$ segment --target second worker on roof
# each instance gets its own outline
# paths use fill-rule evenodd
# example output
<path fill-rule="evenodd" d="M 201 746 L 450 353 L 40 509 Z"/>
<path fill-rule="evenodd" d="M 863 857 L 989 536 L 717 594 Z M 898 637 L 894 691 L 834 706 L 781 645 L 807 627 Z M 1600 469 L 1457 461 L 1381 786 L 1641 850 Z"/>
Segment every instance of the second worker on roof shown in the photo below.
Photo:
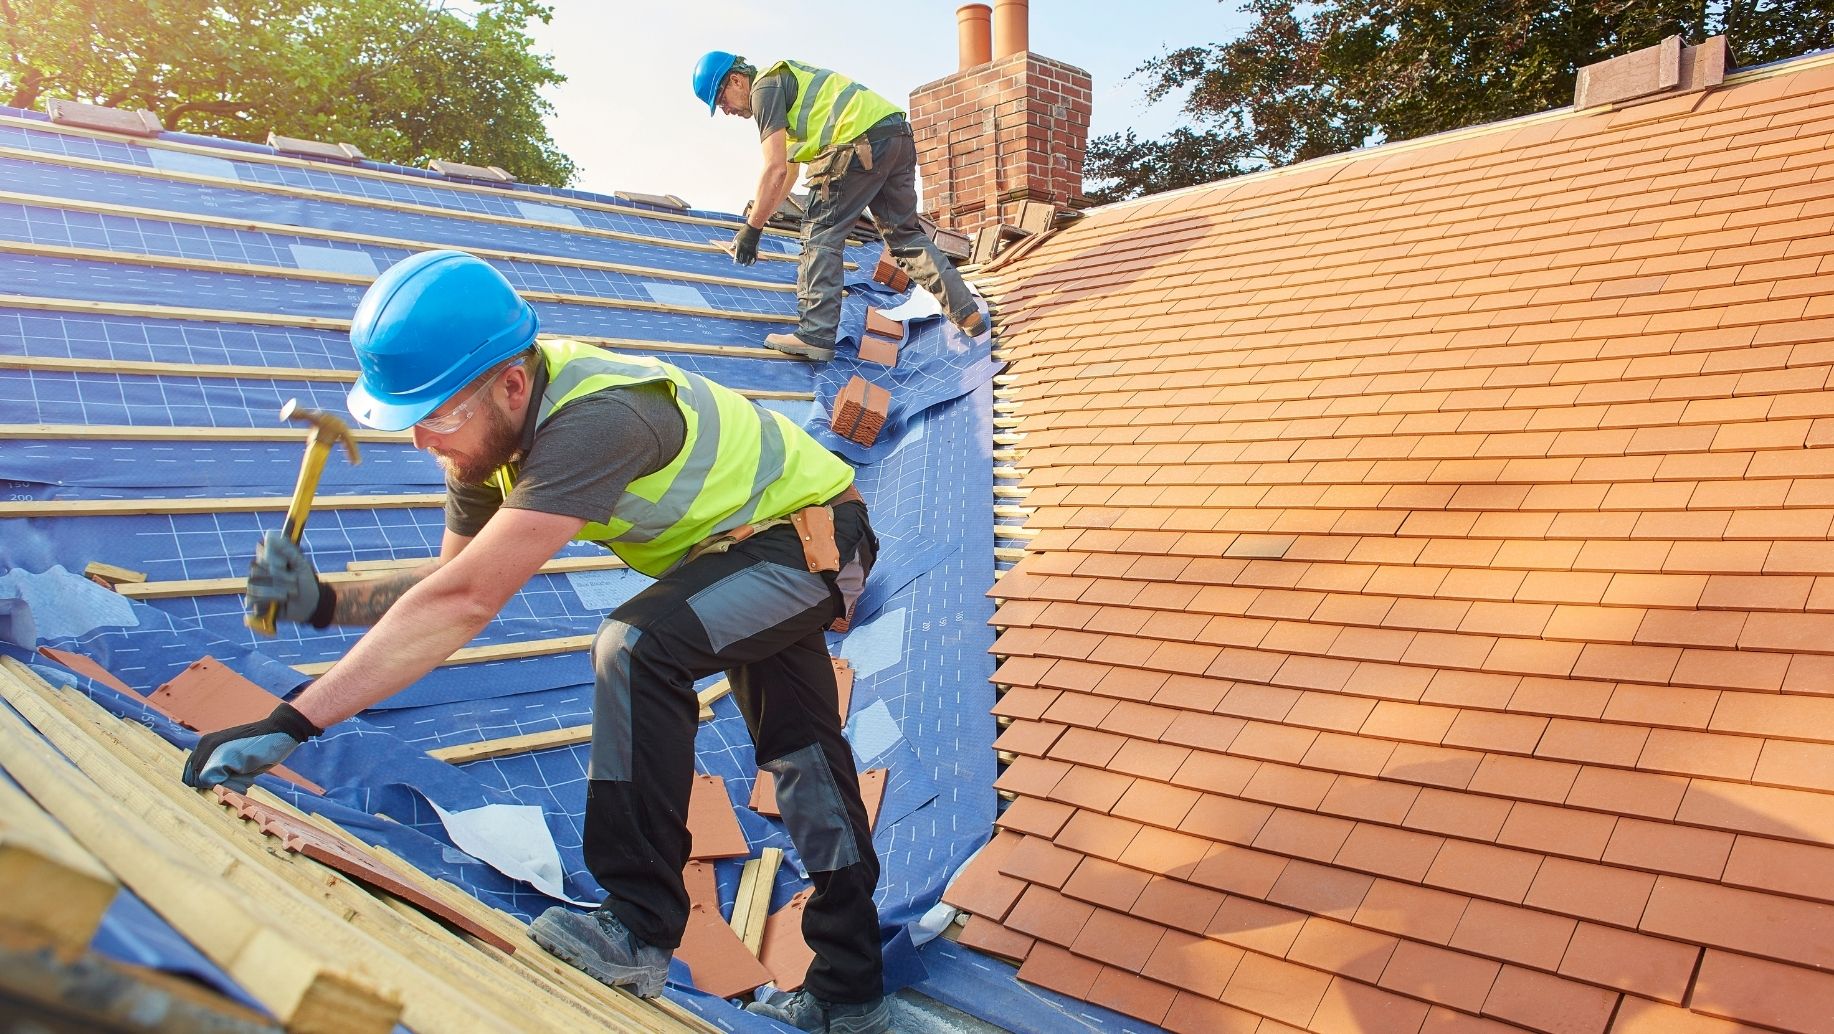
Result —
<path fill-rule="evenodd" d="M 844 244 L 849 230 L 869 208 L 894 262 L 939 299 L 950 319 L 973 337 L 986 332 L 986 320 L 958 271 L 925 234 L 918 221 L 915 182 L 915 147 L 906 114 L 895 104 L 839 73 L 794 61 L 781 60 L 760 71 L 733 52 L 710 51 L 695 66 L 694 94 L 714 111 L 755 119 L 761 135 L 762 167 L 747 223 L 734 235 L 734 260 L 745 266 L 756 261 L 762 228 L 795 186 L 795 163 L 807 166 L 804 179 L 809 191 L 798 276 L 799 324 L 795 332 L 767 335 L 766 346 L 817 362 L 832 359 L 840 320 Z"/>

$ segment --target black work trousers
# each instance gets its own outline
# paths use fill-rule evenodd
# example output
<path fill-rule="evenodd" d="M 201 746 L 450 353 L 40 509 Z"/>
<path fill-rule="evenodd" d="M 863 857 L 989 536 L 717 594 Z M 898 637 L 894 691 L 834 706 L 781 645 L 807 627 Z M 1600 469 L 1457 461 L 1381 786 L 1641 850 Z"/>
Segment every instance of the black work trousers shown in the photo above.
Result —
<path fill-rule="evenodd" d="M 815 887 L 803 913 L 803 936 L 815 955 L 804 985 L 821 999 L 838 1003 L 868 1002 L 882 993 L 878 916 L 872 898 L 880 874 L 850 746 L 843 736 L 835 679 L 823 632 L 843 606 L 837 575 L 809 573 L 795 528 L 783 524 L 680 566 L 621 606 L 602 625 L 592 649 L 596 680 L 593 738 L 584 831 L 585 862 L 608 895 L 604 905 L 638 937 L 656 947 L 677 948 L 690 911 L 682 874 L 691 850 L 686 820 L 694 772 L 694 744 L 699 708 L 693 685 L 697 679 L 725 670 L 752 735 L 759 765 L 776 776 L 779 810 Z M 841 578 L 862 577 L 877 548 L 864 505 L 850 501 L 833 508 L 836 537 L 844 566 Z"/>

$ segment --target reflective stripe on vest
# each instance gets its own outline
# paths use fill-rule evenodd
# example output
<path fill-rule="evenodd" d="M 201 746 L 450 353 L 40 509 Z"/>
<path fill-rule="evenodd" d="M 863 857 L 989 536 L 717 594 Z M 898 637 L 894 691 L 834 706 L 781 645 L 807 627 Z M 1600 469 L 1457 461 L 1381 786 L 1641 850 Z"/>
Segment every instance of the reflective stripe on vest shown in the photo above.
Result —
<path fill-rule="evenodd" d="M 794 162 L 807 162 L 836 144 L 847 144 L 888 116 L 901 113 L 903 109 L 860 84 L 832 70 L 786 60 L 770 66 L 759 78 L 785 70 L 796 79 L 798 94 L 787 115 L 788 158 Z"/>
<path fill-rule="evenodd" d="M 682 414 L 686 431 L 681 451 L 663 468 L 631 482 L 607 519 L 585 525 L 575 539 L 606 543 L 634 569 L 654 577 L 666 572 L 694 545 L 709 537 L 755 521 L 776 518 L 834 497 L 853 482 L 853 470 L 789 419 L 703 377 L 651 358 L 625 355 L 560 338 L 539 343 L 550 377 L 537 414 L 538 427 L 573 401 L 601 390 L 651 383 L 667 383 Z M 507 495 L 513 484 L 515 469 L 505 466 L 492 480 Z"/>

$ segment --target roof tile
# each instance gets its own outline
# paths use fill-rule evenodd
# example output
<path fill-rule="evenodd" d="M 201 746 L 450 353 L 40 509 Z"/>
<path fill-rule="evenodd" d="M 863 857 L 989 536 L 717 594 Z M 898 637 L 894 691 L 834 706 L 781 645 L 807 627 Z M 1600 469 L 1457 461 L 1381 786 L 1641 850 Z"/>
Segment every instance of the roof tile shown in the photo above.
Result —
<path fill-rule="evenodd" d="M 1250 952 L 1239 963 L 1222 998 L 1226 1003 L 1303 1028 L 1316 1010 L 1332 978 L 1328 974 Z"/>
<path fill-rule="evenodd" d="M 1135 973 L 1143 967 L 1166 932 L 1162 926 L 1119 912 L 1097 908 L 1082 925 L 1081 930 L 1069 946 L 1074 952 Z"/>
<path fill-rule="evenodd" d="M 1414 882 L 1422 882 L 1444 842 L 1442 838 L 1360 821 L 1355 826 L 1334 859 L 1335 864 L 1362 871 Z"/>
<path fill-rule="evenodd" d="M 1545 970 L 1555 969 L 1568 949 L 1576 924 L 1573 920 L 1527 909 L 1475 899 L 1470 902 L 1450 943 L 1450 947 Z"/>
<path fill-rule="evenodd" d="M 1012 802 L 996 819 L 996 825 L 1004 829 L 1046 838 L 1055 836 L 1075 811 L 1069 806 L 1036 798 L 1022 797 Z"/>
<path fill-rule="evenodd" d="M 1380 987 L 1473 1013 L 1479 1012 L 1488 997 L 1501 967 L 1497 962 L 1404 939 L 1396 948 L 1379 981 Z"/>
<path fill-rule="evenodd" d="M 1142 975 L 1209 998 L 1220 998 L 1245 953 L 1240 948 L 1200 936 L 1196 936 L 1176 930 L 1168 930 L 1155 946 L 1151 956 L 1140 971 Z"/>
<path fill-rule="evenodd" d="M 1447 840 L 1437 855 L 1424 881 L 1440 888 L 1511 901 L 1520 901 L 1533 881 L 1542 859 L 1540 855 L 1461 840 Z"/>
<path fill-rule="evenodd" d="M 1017 974 L 1018 979 L 1039 985 L 1074 998 L 1087 999 L 1097 977 L 1105 967 L 1098 962 L 1076 956 L 1054 944 L 1039 942 L 1026 957 Z"/>
<path fill-rule="evenodd" d="M 1701 951 L 1695 946 L 1589 923 L 1579 923 L 1558 965 L 1561 974 L 1581 980 L 1676 1004 L 1683 1002 Z"/>
<path fill-rule="evenodd" d="M 1617 993 L 1514 966 L 1504 966 L 1484 1004 L 1482 1013 L 1552 1034 L 1599 1034 L 1605 1030 L 1619 997 Z"/>
<path fill-rule="evenodd" d="M 1611 1028 L 1612 1034 L 1757 1034 L 1761 1029 L 1626 995 L 1622 1000 L 1617 1016 Z"/>
<path fill-rule="evenodd" d="M 1261 1034 L 1272 1034 L 1263 1027 L 1260 1016 L 1187 992 L 1179 992 L 1161 1024 L 1176 1034 L 1256 1034 L 1259 1027 Z"/>
<path fill-rule="evenodd" d="M 995 956 L 1013 960 L 1023 960 L 1029 953 L 1036 942 L 1035 938 L 1012 931 L 991 920 L 978 915 L 969 918 L 958 937 L 958 943 Z"/>
<path fill-rule="evenodd" d="M 1543 861 L 1524 900 L 1527 905 L 1548 911 L 1628 927 L 1636 927 L 1656 880 L 1652 875 L 1601 865 L 1548 856 Z"/>
<path fill-rule="evenodd" d="M 1030 883 L 1060 888 L 1081 861 L 1081 856 L 1058 846 L 1046 837 L 1023 836 L 1005 855 L 999 866 L 999 871 L 1004 875 Z"/>
<path fill-rule="evenodd" d="M 1694 1009 L 1726 1018 L 1793 1030 L 1806 1031 L 1827 1029 L 1829 1015 L 1834 1015 L 1834 975 L 1714 950 L 1705 951 L 1691 1004 Z"/>
<path fill-rule="evenodd" d="M 1657 879 L 1638 927 L 1644 932 L 1771 957 L 1775 959 L 1826 968 L 1834 954 L 1834 905 L 1811 904 L 1747 890 L 1663 875 Z"/>
<path fill-rule="evenodd" d="M 1508 817 L 1495 839 L 1497 843 L 1553 854 L 1559 854 L 1596 860 L 1601 857 L 1614 830 L 1621 820 L 1613 816 L 1567 808 L 1518 801 L 1511 806 Z"/>
<path fill-rule="evenodd" d="M 1363 983 L 1337 978 L 1330 983 L 1307 1028 L 1320 1034 L 1417 1034 L 1430 1008 L 1426 1003 L 1386 992 Z"/>
<path fill-rule="evenodd" d="M 1375 779 L 1340 774 L 1333 782 L 1331 789 L 1319 806 L 1320 811 L 1348 817 L 1395 825 L 1403 821 L 1422 791 L 1417 787 Z"/>
<path fill-rule="evenodd" d="M 1356 924 L 1416 939 L 1441 944 L 1449 943 L 1470 899 L 1464 896 L 1379 878 L 1372 884 L 1359 906 L 1353 920 Z"/>
<path fill-rule="evenodd" d="M 1834 849 L 1806 844 L 1800 844 L 1741 834 L 1736 838 L 1723 875 L 1724 880 L 1729 883 L 1834 902 Z"/>

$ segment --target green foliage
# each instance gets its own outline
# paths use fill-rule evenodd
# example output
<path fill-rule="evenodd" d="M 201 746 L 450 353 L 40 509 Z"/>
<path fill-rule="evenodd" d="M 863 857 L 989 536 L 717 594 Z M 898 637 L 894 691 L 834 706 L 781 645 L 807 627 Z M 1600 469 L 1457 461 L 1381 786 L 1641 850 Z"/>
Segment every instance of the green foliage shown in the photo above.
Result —
<path fill-rule="evenodd" d="M 260 142 L 272 131 L 282 135 L 352 143 L 373 159 L 419 167 L 433 157 L 503 168 L 525 181 L 560 186 L 572 182 L 577 168 L 554 144 L 542 121 L 552 109 L 539 90 L 564 80 L 545 55 L 534 54 L 524 28 L 532 18 L 546 23 L 552 10 L 538 0 L 479 0 L 476 15 L 460 15 L 431 0 L 0 0 L 0 100 L 19 108 L 38 108 L 51 97 L 154 111 L 168 129 Z"/>
<path fill-rule="evenodd" d="M 1193 185 L 1380 143 L 1497 121 L 1571 104 L 1578 68 L 1639 49 L 1677 33 L 1692 44 L 1714 35 L 1727 34 L 1735 64 L 1749 66 L 1834 47 L 1834 0 L 1324 0 L 1249 0 L 1241 9 L 1255 20 L 1241 37 L 1226 43 L 1178 48 L 1147 61 L 1136 70 L 1152 101 L 1189 89 L 1182 108 L 1194 123 L 1158 140 L 1139 140 L 1131 131 L 1099 137 L 1090 144 L 1086 163 L 1091 199 L 1109 201 Z"/>

